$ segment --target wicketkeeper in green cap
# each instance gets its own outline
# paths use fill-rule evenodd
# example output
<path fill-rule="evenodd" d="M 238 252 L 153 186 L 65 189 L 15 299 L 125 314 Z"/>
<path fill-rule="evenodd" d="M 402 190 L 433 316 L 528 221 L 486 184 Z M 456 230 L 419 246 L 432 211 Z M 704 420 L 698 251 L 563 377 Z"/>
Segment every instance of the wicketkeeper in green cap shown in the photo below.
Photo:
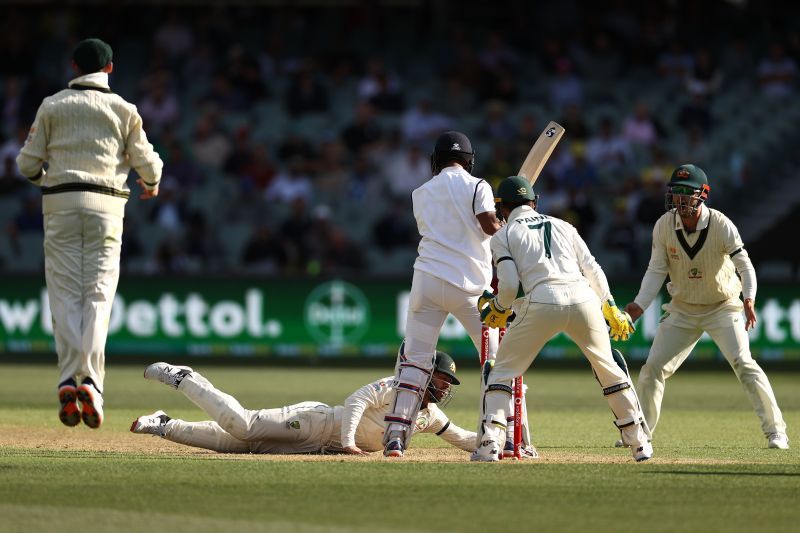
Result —
<path fill-rule="evenodd" d="M 507 327 L 507 331 L 498 349 L 495 365 L 489 373 L 478 434 L 477 448 L 472 457 L 476 461 L 497 461 L 505 443 L 507 412 L 514 378 L 524 374 L 542 348 L 552 337 L 563 332 L 576 343 L 589 361 L 611 409 L 624 442 L 631 447 L 635 461 L 648 460 L 653 454 L 637 397 L 627 373 L 614 359 L 606 323 L 610 326 L 610 335 L 616 340 L 627 340 L 634 330 L 630 318 L 615 305 L 605 275 L 575 228 L 567 222 L 536 212 L 538 198 L 527 179 L 518 175 L 504 179 L 498 188 L 496 201 L 500 213 L 508 222 L 489 240 L 498 280 L 497 296 L 486 292 L 479 302 L 482 320 L 491 327 Z M 524 295 L 512 310 L 520 285 Z"/>

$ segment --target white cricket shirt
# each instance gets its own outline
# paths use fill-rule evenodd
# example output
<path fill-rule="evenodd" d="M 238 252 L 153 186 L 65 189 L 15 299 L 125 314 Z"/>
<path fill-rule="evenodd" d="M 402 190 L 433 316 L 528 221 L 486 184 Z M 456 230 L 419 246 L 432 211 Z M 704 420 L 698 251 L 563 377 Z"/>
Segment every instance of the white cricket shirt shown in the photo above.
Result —
<path fill-rule="evenodd" d="M 344 447 L 356 445 L 364 451 L 373 451 L 383 449 L 383 435 L 386 425 L 384 418 L 394 404 L 396 393 L 394 386 L 395 376 L 390 376 L 375 381 L 358 389 L 345 400 L 344 406 L 335 408 L 334 428 L 340 425 L 340 434 L 339 443 Z M 434 433 L 450 444 L 466 451 L 472 451 L 475 446 L 476 434 L 452 424 L 443 411 L 434 404 L 429 404 L 419 411 L 413 433 Z"/>
<path fill-rule="evenodd" d="M 443 170 L 427 182 L 412 192 L 413 210 L 421 240 L 418 247 L 418 257 L 413 267 L 471 293 L 479 293 L 490 286 L 492 271 L 488 235 L 484 233 L 476 217 L 478 214 L 495 210 L 493 191 L 488 183 L 473 176 L 461 167 L 451 166 Z"/>
<path fill-rule="evenodd" d="M 498 296 L 500 306 L 509 307 L 515 297 L 520 283 L 525 294 L 532 302 L 562 305 L 570 305 L 588 301 L 596 295 L 601 301 L 610 298 L 608 283 L 603 271 L 574 227 L 563 220 L 540 214 L 528 206 L 519 206 L 510 213 L 508 222 L 491 239 L 491 248 L 499 279 Z"/>

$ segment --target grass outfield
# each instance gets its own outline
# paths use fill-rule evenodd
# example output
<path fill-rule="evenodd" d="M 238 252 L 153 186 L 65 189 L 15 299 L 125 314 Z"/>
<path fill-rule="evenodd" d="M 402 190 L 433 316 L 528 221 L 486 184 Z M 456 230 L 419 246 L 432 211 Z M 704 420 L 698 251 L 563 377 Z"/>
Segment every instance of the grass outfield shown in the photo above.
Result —
<path fill-rule="evenodd" d="M 129 434 L 132 419 L 161 407 L 173 416 L 196 421 L 207 418 L 178 392 L 141 378 L 141 368 L 121 366 L 108 367 L 106 421 L 101 430 L 62 427 L 56 416 L 56 366 L 0 365 L 4 386 L 0 398 L 0 531 L 52 531 L 78 527 L 83 531 L 506 531 L 514 527 L 524 531 L 798 531 L 797 501 L 800 494 L 800 439 L 788 451 L 768 450 L 756 418 L 732 372 L 683 372 L 670 379 L 652 462 L 634 464 L 628 450 L 611 447 L 617 437 L 607 406 L 590 371 L 535 371 L 528 373 L 530 415 L 541 460 L 473 465 L 465 453 L 448 447 L 435 436 L 420 435 L 404 460 L 386 460 L 377 452 L 366 458 L 338 456 L 260 456 L 224 455 L 176 445 L 155 437 Z M 237 396 L 247 408 L 276 407 L 304 400 L 340 403 L 352 390 L 382 375 L 377 370 L 197 367 L 220 388 Z M 476 421 L 478 372 L 461 372 L 463 385 L 446 411 L 459 426 L 473 428 Z M 770 377 L 790 430 L 800 427 L 800 375 L 773 373 Z"/>

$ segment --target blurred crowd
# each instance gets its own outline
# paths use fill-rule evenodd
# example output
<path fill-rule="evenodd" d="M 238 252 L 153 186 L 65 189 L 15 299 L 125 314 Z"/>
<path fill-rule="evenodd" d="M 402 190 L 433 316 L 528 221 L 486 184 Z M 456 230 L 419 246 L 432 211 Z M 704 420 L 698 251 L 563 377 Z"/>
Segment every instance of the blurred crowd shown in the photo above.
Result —
<path fill-rule="evenodd" d="M 675 165 L 690 161 L 706 167 L 720 190 L 716 205 L 748 184 L 755 161 L 738 145 L 714 146 L 710 139 L 726 128 L 727 113 L 715 113 L 715 102 L 735 87 L 751 98 L 779 103 L 796 97 L 800 36 L 785 10 L 761 10 L 736 2 L 553 2 L 521 4 L 518 20 L 510 22 L 453 1 L 389 7 L 360 3 L 311 8 L 105 5 L 0 7 L 0 109 L 2 126 L 0 190 L 7 236 L 0 253 L 7 269 L 25 252 L 24 235 L 42 234 L 39 193 L 18 174 L 14 161 L 42 99 L 64 87 L 71 76 L 68 53 L 85 36 L 100 36 L 115 48 L 112 89 L 137 105 L 149 137 L 165 162 L 161 196 L 153 203 L 129 202 L 123 245 L 123 270 L 151 274 L 229 272 L 309 276 L 382 274 L 396 261 L 409 268 L 418 239 L 410 204 L 410 192 L 431 177 L 429 155 L 434 139 L 445 129 L 467 132 L 477 150 L 475 174 L 493 184 L 514 173 L 546 123 L 554 118 L 568 131 L 537 184 L 541 211 L 570 220 L 608 265 L 640 268 L 647 259 L 650 226 L 663 212 L 664 184 Z"/>

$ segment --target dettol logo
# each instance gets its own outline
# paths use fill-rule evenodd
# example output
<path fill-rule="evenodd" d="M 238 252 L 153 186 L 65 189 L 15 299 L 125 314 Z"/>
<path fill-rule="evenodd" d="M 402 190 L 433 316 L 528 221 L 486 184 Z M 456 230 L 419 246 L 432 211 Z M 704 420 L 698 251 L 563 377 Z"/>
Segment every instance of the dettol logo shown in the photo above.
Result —
<path fill-rule="evenodd" d="M 352 284 L 339 280 L 335 280 L 316 287 L 309 295 L 306 301 L 304 313 L 306 328 L 314 339 L 320 343 L 337 345 L 359 340 L 366 331 L 369 325 L 369 303 L 363 292 Z"/>

